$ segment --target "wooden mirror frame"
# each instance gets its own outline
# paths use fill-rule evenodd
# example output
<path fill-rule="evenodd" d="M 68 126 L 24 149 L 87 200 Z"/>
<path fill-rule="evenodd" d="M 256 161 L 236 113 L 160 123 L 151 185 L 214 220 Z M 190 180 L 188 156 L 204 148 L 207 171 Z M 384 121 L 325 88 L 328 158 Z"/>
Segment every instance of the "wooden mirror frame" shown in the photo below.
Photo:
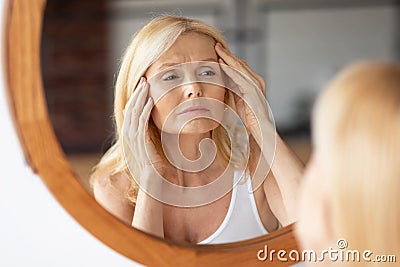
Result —
<path fill-rule="evenodd" d="M 5 54 L 6 84 L 9 104 L 19 139 L 27 162 L 35 173 L 39 175 L 56 199 L 75 220 L 98 239 L 119 253 L 139 263 L 149 266 L 204 266 L 239 265 L 250 266 L 261 264 L 271 264 L 268 266 L 287 266 L 294 262 L 283 262 L 278 260 L 275 253 L 273 262 L 268 263 L 257 260 L 257 252 L 267 246 L 270 251 L 284 249 L 287 253 L 298 248 L 293 233 L 293 224 L 270 234 L 249 240 L 234 243 L 218 245 L 188 245 L 182 246 L 148 235 L 125 224 L 102 208 L 80 183 L 75 175 L 64 154 L 55 135 L 49 118 L 43 90 L 40 61 L 40 45 L 43 15 L 45 8 L 46 0 L 8 0 L 5 9 Z"/>

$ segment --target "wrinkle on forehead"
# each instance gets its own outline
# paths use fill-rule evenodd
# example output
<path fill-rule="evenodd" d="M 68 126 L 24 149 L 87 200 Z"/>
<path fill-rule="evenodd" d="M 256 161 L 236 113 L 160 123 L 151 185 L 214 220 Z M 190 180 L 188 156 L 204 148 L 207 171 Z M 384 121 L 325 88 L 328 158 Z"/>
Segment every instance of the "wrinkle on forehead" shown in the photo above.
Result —
<path fill-rule="evenodd" d="M 148 69 L 146 73 L 146 77 L 151 77 L 157 72 L 169 66 L 164 66 L 166 65 L 172 66 L 174 63 L 179 64 L 194 61 L 213 61 L 217 62 L 218 58 L 214 48 L 215 40 L 211 37 L 204 34 L 199 33 L 189 32 L 190 33 L 185 33 L 178 37 L 175 43 L 165 52 L 161 55 L 159 59 L 154 62 Z"/>

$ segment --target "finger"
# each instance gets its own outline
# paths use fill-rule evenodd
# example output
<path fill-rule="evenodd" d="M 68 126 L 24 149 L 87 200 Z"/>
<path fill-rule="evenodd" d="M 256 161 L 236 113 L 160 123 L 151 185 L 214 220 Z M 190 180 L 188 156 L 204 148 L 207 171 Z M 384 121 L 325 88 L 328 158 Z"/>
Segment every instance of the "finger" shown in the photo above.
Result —
<path fill-rule="evenodd" d="M 225 65 L 221 67 L 222 71 L 229 77 L 231 78 L 231 81 L 226 81 L 227 83 L 226 85 L 228 89 L 229 89 L 234 92 L 235 97 L 238 95 L 242 96 L 243 93 L 241 89 L 239 84 L 245 84 L 246 80 L 245 78 L 243 79 L 242 75 L 235 70 L 229 67 L 226 63 L 222 58 L 219 58 L 218 61 L 220 64 Z"/>
<path fill-rule="evenodd" d="M 250 67 L 248 65 L 247 68 L 249 68 L 252 73 L 254 77 L 258 82 L 259 87 L 261 91 L 262 91 L 264 96 L 266 96 L 266 82 L 264 78 L 256 73 L 257 72 L 252 71 Z"/>
<path fill-rule="evenodd" d="M 261 77 L 251 69 L 247 62 L 243 60 L 241 60 L 241 66 L 243 67 L 243 71 L 260 90 L 263 91 L 262 82 L 261 84 L 260 79 Z"/>
<path fill-rule="evenodd" d="M 144 76 L 143 78 L 142 76 L 138 83 L 136 87 L 126 104 L 124 108 L 124 113 L 126 113 L 128 109 L 130 109 L 131 108 L 133 103 L 136 103 L 138 97 L 140 92 L 139 88 L 142 88 L 143 84 L 143 83 L 145 80 Z"/>
<path fill-rule="evenodd" d="M 223 72 L 227 75 L 226 86 L 228 89 L 232 91 L 238 95 L 242 97 L 246 90 L 249 86 L 253 85 L 252 80 L 251 82 L 250 78 L 240 71 L 225 64 L 221 64 L 221 68 Z"/>
<path fill-rule="evenodd" d="M 215 47 L 215 49 L 219 57 L 228 65 L 234 67 L 241 68 L 244 67 L 240 65 L 240 61 L 235 55 L 231 53 L 226 49 L 219 43 L 217 43 Z"/>
<path fill-rule="evenodd" d="M 159 161 L 159 157 L 156 149 L 150 137 L 148 126 L 149 116 L 150 118 L 151 111 L 154 105 L 154 102 L 152 98 L 149 98 L 145 105 L 143 109 L 143 112 L 140 118 L 138 131 L 140 132 L 139 135 L 141 145 L 143 145 L 142 149 L 144 149 L 143 154 L 144 156 L 145 154 L 148 161 L 148 164 L 153 164 Z"/>
<path fill-rule="evenodd" d="M 150 118 L 151 111 L 153 107 L 153 99 L 150 97 L 147 101 L 143 109 L 143 111 L 141 115 L 139 120 L 139 124 L 138 128 L 139 134 L 143 134 L 145 137 L 144 141 L 148 142 L 149 141 L 148 130 L 147 131 L 149 116 Z"/>
<path fill-rule="evenodd" d="M 262 82 L 262 77 L 255 73 L 250 67 L 246 61 L 240 59 L 226 49 L 219 43 L 217 43 L 215 47 L 217 49 L 215 49 L 217 53 L 221 58 L 228 65 L 238 69 L 238 70 L 242 72 L 249 77 L 262 92 L 265 92 L 265 86 L 263 86 L 264 82 Z"/>
<path fill-rule="evenodd" d="M 138 129 L 139 119 L 143 110 L 143 108 L 147 99 L 148 95 L 148 87 L 149 89 L 148 82 L 144 81 L 141 87 L 137 88 L 138 93 L 136 103 L 132 102 L 132 106 L 130 107 L 131 115 L 132 113 L 130 122 L 132 130 L 135 131 Z"/>
<path fill-rule="evenodd" d="M 253 76 L 249 76 L 247 73 L 241 72 L 240 71 L 233 68 L 229 71 L 229 66 L 221 59 L 219 59 L 219 63 L 224 65 L 222 68 L 227 75 L 234 81 L 243 85 L 246 84 L 248 85 L 251 84 L 256 87 L 256 89 L 261 91 L 264 96 L 266 96 L 266 86 L 265 81 L 262 77 L 255 73 L 251 71 L 251 72 Z M 253 79 L 251 78 L 249 77 L 253 77 Z"/>
<path fill-rule="evenodd" d="M 242 71 L 242 69 L 248 71 L 249 73 L 253 73 L 253 72 L 246 61 L 242 59 L 239 58 L 231 52 L 225 48 L 219 43 L 217 43 L 215 48 L 217 53 L 223 61 L 227 63 L 227 65 L 238 68 L 239 69 Z"/>
<path fill-rule="evenodd" d="M 137 101 L 137 99 L 139 95 L 140 90 L 138 90 L 142 85 L 143 87 L 143 82 L 144 78 L 142 77 L 139 82 L 133 93 L 127 102 L 124 108 L 123 112 L 124 116 L 123 129 L 124 129 L 123 133 L 124 135 L 129 134 L 131 126 L 132 116 L 133 107 Z"/>
<path fill-rule="evenodd" d="M 137 129 L 137 119 L 139 107 L 138 106 L 138 101 L 140 96 L 144 93 L 142 89 L 144 84 L 145 79 L 142 77 L 137 87 L 126 105 L 124 112 L 125 114 L 123 126 L 123 132 L 124 136 L 129 138 L 131 133 L 136 133 Z"/>
<path fill-rule="evenodd" d="M 217 53 L 223 61 L 227 63 L 227 65 L 234 67 L 243 72 L 249 72 L 246 74 L 254 74 L 254 73 L 251 69 L 248 64 L 245 60 L 239 58 L 228 50 L 223 47 L 220 43 L 216 43 L 216 51 Z"/>
<path fill-rule="evenodd" d="M 124 109 L 124 113 L 123 130 L 123 137 L 125 138 L 129 137 L 130 128 L 131 114 L 131 113 L 128 108 L 126 108 Z"/>

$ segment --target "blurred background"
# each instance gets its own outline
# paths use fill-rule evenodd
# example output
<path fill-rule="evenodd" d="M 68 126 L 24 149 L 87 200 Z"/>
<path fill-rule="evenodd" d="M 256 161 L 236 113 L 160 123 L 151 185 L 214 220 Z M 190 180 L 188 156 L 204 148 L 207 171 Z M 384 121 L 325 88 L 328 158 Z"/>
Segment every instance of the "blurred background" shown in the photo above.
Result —
<path fill-rule="evenodd" d="M 88 179 L 92 168 L 113 142 L 112 110 L 113 106 L 113 86 L 123 52 L 132 39 L 133 34 L 155 17 L 162 14 L 182 15 L 202 20 L 218 28 L 225 36 L 231 49 L 237 56 L 246 60 L 254 70 L 265 78 L 267 83 L 267 98 L 273 112 L 278 132 L 304 163 L 308 161 L 311 149 L 310 138 L 310 114 L 317 95 L 337 72 L 346 65 L 355 61 L 368 59 L 394 61 L 400 61 L 400 1 L 378 0 L 204 0 L 169 0 L 147 1 L 125 0 L 48 0 L 44 18 L 41 53 L 43 79 L 50 117 L 56 133 L 72 167 L 86 188 L 90 190 Z"/>

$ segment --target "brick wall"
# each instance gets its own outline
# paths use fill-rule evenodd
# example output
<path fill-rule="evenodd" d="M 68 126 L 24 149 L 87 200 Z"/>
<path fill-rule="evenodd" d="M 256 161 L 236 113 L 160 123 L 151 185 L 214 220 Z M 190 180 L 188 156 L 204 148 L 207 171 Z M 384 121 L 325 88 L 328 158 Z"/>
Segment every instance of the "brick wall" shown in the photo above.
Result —
<path fill-rule="evenodd" d="M 110 81 L 113 74 L 108 71 L 107 19 L 106 0 L 48 0 L 44 17 L 42 41 L 42 65 L 43 79 L 50 117 L 57 135 L 64 150 L 68 153 L 94 152 L 96 153 L 104 151 L 110 144 L 112 132 L 112 85 Z"/>

